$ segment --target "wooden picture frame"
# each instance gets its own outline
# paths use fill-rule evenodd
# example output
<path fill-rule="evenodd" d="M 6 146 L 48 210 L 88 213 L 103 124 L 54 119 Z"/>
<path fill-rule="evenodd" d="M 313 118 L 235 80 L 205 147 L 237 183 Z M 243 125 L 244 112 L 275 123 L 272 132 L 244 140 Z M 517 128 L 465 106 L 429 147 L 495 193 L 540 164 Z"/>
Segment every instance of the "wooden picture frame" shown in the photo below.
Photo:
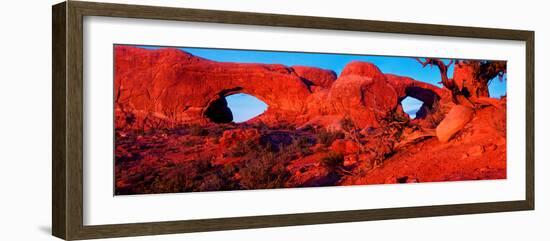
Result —
<path fill-rule="evenodd" d="M 436 216 L 528 210 L 534 210 L 534 38 L 534 31 L 466 27 L 347 19 L 237 12 L 204 10 L 102 3 L 70 1 L 53 6 L 52 23 L 53 27 L 52 56 L 53 101 L 52 198 L 52 231 L 54 236 L 69 240 L 180 233 L 255 228 L 334 223 Z M 391 33 L 523 41 L 527 44 L 525 52 L 526 64 L 526 157 L 525 200 L 467 204 L 445 205 L 310 213 L 176 221 L 88 226 L 83 224 L 83 65 L 83 16 L 102 16 L 122 18 L 134 18 L 270 26 Z"/>

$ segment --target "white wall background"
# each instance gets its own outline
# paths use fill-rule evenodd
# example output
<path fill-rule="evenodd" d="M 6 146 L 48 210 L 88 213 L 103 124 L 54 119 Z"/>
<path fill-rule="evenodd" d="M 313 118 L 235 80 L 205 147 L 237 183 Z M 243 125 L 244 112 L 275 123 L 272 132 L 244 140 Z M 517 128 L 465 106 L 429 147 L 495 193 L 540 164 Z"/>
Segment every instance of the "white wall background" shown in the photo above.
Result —
<path fill-rule="evenodd" d="M 458 1 L 431 0 L 427 1 L 387 0 L 374 2 L 343 0 L 334 1 L 304 0 L 238 0 L 162 1 L 131 0 L 115 2 L 146 3 L 160 5 L 196 8 L 294 14 L 381 20 L 524 29 L 536 31 L 536 141 L 536 211 L 397 220 L 276 228 L 128 238 L 122 240 L 185 240 L 193 241 L 244 240 L 423 240 L 546 240 L 550 237 L 547 229 L 550 218 L 550 190 L 547 186 L 550 181 L 548 143 L 545 136 L 550 133 L 546 120 L 550 115 L 545 90 L 550 89 L 546 68 L 550 62 L 545 54 L 550 54 L 549 6 L 543 1 Z M 0 43 L 3 48 L 0 57 L 0 240 L 57 240 L 50 236 L 51 202 L 51 68 L 51 13 L 50 6 L 59 1 L 5 1 L 0 10 Z"/>

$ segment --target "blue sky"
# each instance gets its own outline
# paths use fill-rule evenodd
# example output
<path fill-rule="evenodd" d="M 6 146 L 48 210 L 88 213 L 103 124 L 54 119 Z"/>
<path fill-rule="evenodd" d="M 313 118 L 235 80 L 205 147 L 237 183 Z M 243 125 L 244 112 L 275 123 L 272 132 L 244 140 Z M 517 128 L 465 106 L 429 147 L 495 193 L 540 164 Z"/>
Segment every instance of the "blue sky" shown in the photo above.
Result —
<path fill-rule="evenodd" d="M 255 97 L 247 94 L 238 93 L 238 94 L 231 95 L 226 97 L 227 103 L 228 101 L 228 106 L 231 110 L 233 115 L 234 121 L 238 123 L 246 121 L 262 113 L 266 110 L 268 106 L 263 102 Z"/>
<path fill-rule="evenodd" d="M 355 61 L 364 61 L 374 63 L 382 72 L 406 76 L 442 87 L 443 86 L 437 82 L 441 81 L 439 71 L 436 67 L 432 67 L 428 66 L 424 68 L 413 58 L 408 57 L 337 54 L 315 53 L 265 51 L 248 50 L 213 49 L 209 48 L 190 48 L 186 47 L 181 49 L 197 56 L 216 61 L 225 62 L 257 63 L 276 64 L 281 64 L 289 66 L 297 65 L 310 66 L 333 70 L 338 76 L 348 62 Z M 229 107 L 232 111 L 234 116 L 235 122 L 240 122 L 263 112 L 265 104 L 253 97 L 242 94 L 227 97 Z M 491 81 L 489 88 L 491 97 L 499 97 L 506 94 L 506 77 L 503 81 L 495 80 Z M 419 108 L 422 103 L 412 98 L 408 98 L 402 102 L 405 112 L 412 114 Z M 453 67 L 452 65 L 448 72 L 449 77 L 452 77 Z M 147 48 L 158 48 L 156 47 L 144 47 Z"/>

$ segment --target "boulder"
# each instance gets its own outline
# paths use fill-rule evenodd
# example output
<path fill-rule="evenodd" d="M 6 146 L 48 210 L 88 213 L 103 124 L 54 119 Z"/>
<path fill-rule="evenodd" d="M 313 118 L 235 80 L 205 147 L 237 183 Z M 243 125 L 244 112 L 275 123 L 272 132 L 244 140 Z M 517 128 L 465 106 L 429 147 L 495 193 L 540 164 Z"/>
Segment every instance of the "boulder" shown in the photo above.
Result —
<path fill-rule="evenodd" d="M 380 123 L 378 121 L 394 110 L 398 104 L 398 99 L 395 90 L 387 83 L 385 75 L 372 63 L 353 61 L 347 65 L 342 72 L 341 76 L 334 82 L 328 94 L 328 100 L 333 109 L 331 110 L 335 113 L 341 114 L 351 118 L 355 125 L 362 128 L 371 127 L 379 127 Z"/>
<path fill-rule="evenodd" d="M 469 107 L 461 105 L 454 105 L 445 117 L 438 125 L 436 129 L 436 135 L 439 141 L 444 143 L 447 142 L 468 123 L 471 119 L 474 113 L 473 109 Z"/>

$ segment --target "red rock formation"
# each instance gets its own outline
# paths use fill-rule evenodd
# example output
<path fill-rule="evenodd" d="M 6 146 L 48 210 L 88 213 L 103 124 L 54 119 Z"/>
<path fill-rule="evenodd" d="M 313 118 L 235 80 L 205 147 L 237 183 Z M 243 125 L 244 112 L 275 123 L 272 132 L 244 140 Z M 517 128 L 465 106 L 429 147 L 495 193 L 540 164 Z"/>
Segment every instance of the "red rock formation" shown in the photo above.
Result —
<path fill-rule="evenodd" d="M 440 101 L 445 102 L 451 102 L 451 96 L 450 91 L 425 82 L 415 80 L 409 77 L 399 76 L 391 74 L 386 74 L 387 81 L 395 90 L 397 94 L 400 101 L 409 96 L 424 102 L 425 105 L 431 108 L 435 103 Z"/>
<path fill-rule="evenodd" d="M 336 79 L 337 77 L 334 71 L 315 68 L 304 66 L 292 66 L 292 70 L 300 77 L 304 80 L 305 83 L 311 86 L 314 86 L 322 88 L 329 88 Z"/>
<path fill-rule="evenodd" d="M 126 46 L 115 46 L 115 91 L 117 111 L 121 113 L 131 113 L 136 121 L 130 124 L 135 128 L 148 128 L 155 124 L 167 126 L 184 122 L 206 120 L 205 112 L 212 103 L 223 105 L 216 101 L 225 96 L 240 92 L 252 95 L 263 101 L 269 106 L 270 112 L 283 112 L 290 117 L 303 110 L 305 101 L 310 93 L 308 86 L 292 69 L 281 65 L 222 63 L 199 58 L 180 50 L 170 48 L 166 49 L 150 50 Z M 117 123 L 123 124 L 127 121 L 122 117 Z"/>
<path fill-rule="evenodd" d="M 417 111 L 416 116 L 414 121 L 420 125 L 427 128 L 435 128 L 435 125 L 451 107 L 452 103 L 452 96 L 450 91 L 444 88 L 440 88 L 436 86 L 420 81 L 408 77 L 398 76 L 390 74 L 386 74 L 387 82 L 396 90 L 398 97 L 398 101 L 400 102 L 404 99 L 409 96 L 424 102 L 421 108 Z"/>
<path fill-rule="evenodd" d="M 388 83 L 385 76 L 374 64 L 363 62 L 351 62 L 345 67 L 340 76 L 334 83 L 328 93 L 328 100 L 332 107 L 332 114 L 347 116 L 351 118 L 355 124 L 361 127 L 378 127 L 380 119 L 388 115 L 389 112 L 395 110 L 398 104 L 398 100 L 396 92 Z"/>
<path fill-rule="evenodd" d="M 344 117 L 349 118 L 359 127 L 378 127 L 380 120 L 394 112 L 400 112 L 400 101 L 408 95 L 424 101 L 426 109 L 431 109 L 435 102 L 449 101 L 448 91 L 425 83 L 408 78 L 384 74 L 375 65 L 364 62 L 353 62 L 348 64 L 337 79 L 333 71 L 310 67 L 299 66 L 287 67 L 282 65 L 264 64 L 249 64 L 217 62 L 194 56 L 181 50 L 171 48 L 151 50 L 127 46 L 115 46 L 115 95 L 117 128 L 144 129 L 163 127 L 172 127 L 179 124 L 197 122 L 211 122 L 224 123 L 232 121 L 232 115 L 225 100 L 226 96 L 237 93 L 244 93 L 252 95 L 268 104 L 268 110 L 256 119 L 269 124 L 285 122 L 301 125 L 307 123 L 330 125 L 337 123 Z"/>
<path fill-rule="evenodd" d="M 222 63 L 201 58 L 177 49 L 150 50 L 125 46 L 115 46 L 115 115 L 116 119 L 115 158 L 115 194 L 124 194 L 230 190 L 388 183 L 403 183 L 506 178 L 506 99 L 487 98 L 481 88 L 472 107 L 458 105 L 450 90 L 405 77 L 382 73 L 374 64 L 363 62 L 349 62 L 338 78 L 333 71 L 309 67 L 259 64 Z M 245 123 L 219 124 L 230 122 L 234 119 L 224 97 L 241 92 L 257 97 L 269 106 L 266 112 Z M 407 95 L 425 102 L 414 120 L 406 119 L 400 103 Z M 472 71 L 465 68 L 455 69 L 455 78 L 470 78 Z"/>

